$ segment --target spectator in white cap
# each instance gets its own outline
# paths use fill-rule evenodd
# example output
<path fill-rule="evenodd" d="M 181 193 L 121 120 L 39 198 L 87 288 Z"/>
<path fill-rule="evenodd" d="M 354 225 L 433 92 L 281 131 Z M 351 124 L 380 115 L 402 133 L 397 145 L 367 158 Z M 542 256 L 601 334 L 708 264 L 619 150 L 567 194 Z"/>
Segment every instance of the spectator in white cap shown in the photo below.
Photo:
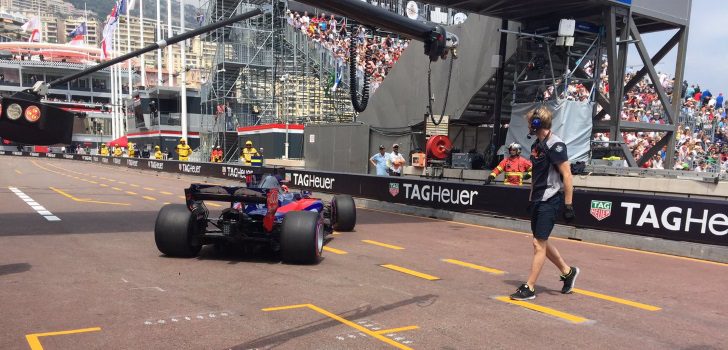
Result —
<path fill-rule="evenodd" d="M 402 170 L 405 163 L 405 159 L 399 151 L 399 145 L 395 143 L 392 147 L 393 151 L 389 155 L 387 162 L 388 169 L 391 176 L 401 176 Z"/>

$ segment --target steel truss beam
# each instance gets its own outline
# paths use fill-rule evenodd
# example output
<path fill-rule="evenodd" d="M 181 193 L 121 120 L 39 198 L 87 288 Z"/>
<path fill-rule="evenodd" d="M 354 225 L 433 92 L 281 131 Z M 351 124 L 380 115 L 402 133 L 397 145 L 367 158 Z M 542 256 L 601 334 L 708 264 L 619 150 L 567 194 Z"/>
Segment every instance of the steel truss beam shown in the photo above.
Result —
<path fill-rule="evenodd" d="M 606 25 L 606 50 L 608 63 L 609 87 L 609 97 L 598 92 L 596 101 L 603 109 L 594 115 L 594 130 L 609 130 L 611 141 L 621 141 L 621 131 L 625 130 L 636 131 L 656 131 L 665 133 L 661 140 L 638 160 L 635 160 L 624 144 L 623 147 L 628 164 L 632 167 L 641 165 L 667 145 L 668 155 L 664 164 L 666 168 L 672 168 L 674 162 L 672 157 L 675 144 L 675 135 L 681 103 L 678 85 L 683 80 L 685 56 L 687 48 L 688 26 L 678 26 L 678 31 L 654 56 L 650 57 L 642 40 L 642 36 L 633 18 L 634 14 L 629 10 L 615 7 L 611 7 L 604 15 L 604 21 Z M 641 123 L 622 121 L 620 117 L 624 96 L 646 76 L 650 76 L 666 115 L 668 123 L 664 125 Z M 664 89 L 659 83 L 659 78 L 654 67 L 678 44 L 678 58 L 676 64 L 672 100 L 668 97 Z M 634 44 L 644 65 L 625 85 L 623 80 L 626 72 L 626 60 L 628 44 Z M 610 121 L 599 122 L 608 113 L 611 117 Z"/>

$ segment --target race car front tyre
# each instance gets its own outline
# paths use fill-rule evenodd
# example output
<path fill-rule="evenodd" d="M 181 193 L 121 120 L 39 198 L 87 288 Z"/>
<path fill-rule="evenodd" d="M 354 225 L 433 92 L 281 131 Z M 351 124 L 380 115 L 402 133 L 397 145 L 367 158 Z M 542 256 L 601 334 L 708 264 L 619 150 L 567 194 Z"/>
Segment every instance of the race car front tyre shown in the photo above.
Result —
<path fill-rule="evenodd" d="M 341 231 L 351 231 L 354 229 L 356 222 L 356 207 L 353 198 L 348 195 L 337 195 L 333 197 L 331 204 L 331 213 L 334 230 Z"/>
<path fill-rule="evenodd" d="M 294 211 L 287 214 L 283 221 L 280 239 L 280 248 L 282 261 L 285 263 L 298 264 L 313 264 L 318 263 L 322 253 L 324 233 L 323 226 L 323 222 L 319 213 L 307 211 Z"/>
<path fill-rule="evenodd" d="M 170 204 L 164 206 L 160 211 L 156 220 L 155 227 L 155 240 L 157 247 L 163 254 L 174 257 L 193 257 L 197 255 L 201 249 L 201 245 L 199 241 L 199 229 L 192 214 L 185 205 L 179 204 Z"/>

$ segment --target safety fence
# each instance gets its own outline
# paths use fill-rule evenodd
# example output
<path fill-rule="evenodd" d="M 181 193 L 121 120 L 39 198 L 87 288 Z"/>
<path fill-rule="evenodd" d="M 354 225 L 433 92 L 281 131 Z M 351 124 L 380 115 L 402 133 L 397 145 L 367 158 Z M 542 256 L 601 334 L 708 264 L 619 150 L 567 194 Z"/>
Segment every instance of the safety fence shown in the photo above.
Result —
<path fill-rule="evenodd" d="M 574 194 L 574 206 L 577 218 L 570 224 L 576 227 L 654 237 L 677 241 L 691 242 L 723 246 L 728 246 L 728 202 L 721 199 L 690 198 L 674 196 L 611 192 L 600 190 L 577 189 Z M 280 175 L 284 177 L 290 187 L 328 193 L 347 194 L 357 197 L 414 206 L 459 212 L 479 213 L 519 219 L 528 219 L 528 188 L 496 185 L 488 186 L 452 181 L 441 181 L 403 177 L 382 177 L 367 175 L 313 171 L 294 169 L 279 169 Z M 0 151 L 0 155 L 45 158 L 57 158 L 163 172 L 242 180 L 247 176 L 271 173 L 273 168 L 232 165 L 221 163 L 200 163 L 68 154 Z"/>

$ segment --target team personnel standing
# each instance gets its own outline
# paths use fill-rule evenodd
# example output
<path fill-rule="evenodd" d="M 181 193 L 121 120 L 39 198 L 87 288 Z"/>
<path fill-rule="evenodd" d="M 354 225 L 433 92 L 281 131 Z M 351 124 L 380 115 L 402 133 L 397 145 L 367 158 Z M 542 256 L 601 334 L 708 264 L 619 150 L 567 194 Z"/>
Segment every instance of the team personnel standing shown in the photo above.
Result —
<path fill-rule="evenodd" d="M 132 142 L 128 142 L 127 147 L 127 151 L 128 157 L 132 158 L 135 156 L 135 152 L 134 145 Z"/>
<path fill-rule="evenodd" d="M 551 133 L 552 117 L 552 112 L 547 106 L 542 106 L 529 111 L 526 115 L 530 131 L 529 135 L 536 135 L 537 139 L 532 146 L 531 159 L 533 166 L 533 178 L 530 197 L 531 223 L 534 253 L 529 276 L 527 282 L 520 286 L 515 293 L 510 296 L 513 300 L 527 300 L 535 298 L 535 285 L 547 257 L 562 273 L 560 277 L 563 282 L 562 293 L 566 294 L 571 293 L 576 279 L 579 273 L 579 268 L 567 265 L 554 245 L 548 239 L 554 226 L 561 207 L 565 206 L 563 214 L 564 218 L 567 222 L 574 219 L 572 176 L 565 143 L 556 135 Z"/>
<path fill-rule="evenodd" d="M 522 148 L 520 144 L 513 142 L 508 146 L 509 156 L 501 161 L 497 167 L 493 169 L 493 170 L 485 182 L 485 186 L 489 184 L 502 172 L 505 172 L 504 185 L 514 185 L 518 186 L 522 185 L 523 181 L 531 178 L 532 165 L 530 161 L 525 159 L 521 155 Z"/>
<path fill-rule="evenodd" d="M 389 175 L 394 176 L 401 176 L 402 171 L 405 160 L 401 153 L 399 153 L 399 145 L 394 143 L 392 153 L 389 154 L 388 160 L 387 164 L 389 169 Z"/>
<path fill-rule="evenodd" d="M 162 160 L 163 158 L 163 154 L 160 149 L 160 146 L 156 145 L 155 147 L 154 158 L 158 160 Z"/>
<path fill-rule="evenodd" d="M 114 147 L 113 155 L 117 157 L 119 157 L 123 155 L 123 151 L 121 147 L 117 144 L 115 144 Z"/>
<path fill-rule="evenodd" d="M 192 151 L 191 147 L 186 143 L 186 139 L 185 138 L 181 138 L 179 143 L 176 148 L 176 151 L 179 157 L 179 161 L 188 161 Z"/>
<path fill-rule="evenodd" d="M 381 176 L 388 176 L 388 169 L 387 164 L 389 156 L 386 152 L 385 146 L 381 145 L 379 147 L 379 153 L 374 154 L 370 159 L 370 163 L 375 167 L 376 171 L 376 175 Z"/>
<path fill-rule="evenodd" d="M 260 156 L 260 155 L 257 150 L 253 147 L 253 145 L 252 141 L 248 140 L 247 140 L 245 144 L 245 146 L 241 151 L 241 161 L 245 164 L 243 165 L 251 166 L 252 164 L 252 157 L 255 156 Z"/>
<path fill-rule="evenodd" d="M 99 152 L 101 156 L 109 156 L 109 149 L 108 149 L 106 144 L 101 144 L 101 147 Z"/>

